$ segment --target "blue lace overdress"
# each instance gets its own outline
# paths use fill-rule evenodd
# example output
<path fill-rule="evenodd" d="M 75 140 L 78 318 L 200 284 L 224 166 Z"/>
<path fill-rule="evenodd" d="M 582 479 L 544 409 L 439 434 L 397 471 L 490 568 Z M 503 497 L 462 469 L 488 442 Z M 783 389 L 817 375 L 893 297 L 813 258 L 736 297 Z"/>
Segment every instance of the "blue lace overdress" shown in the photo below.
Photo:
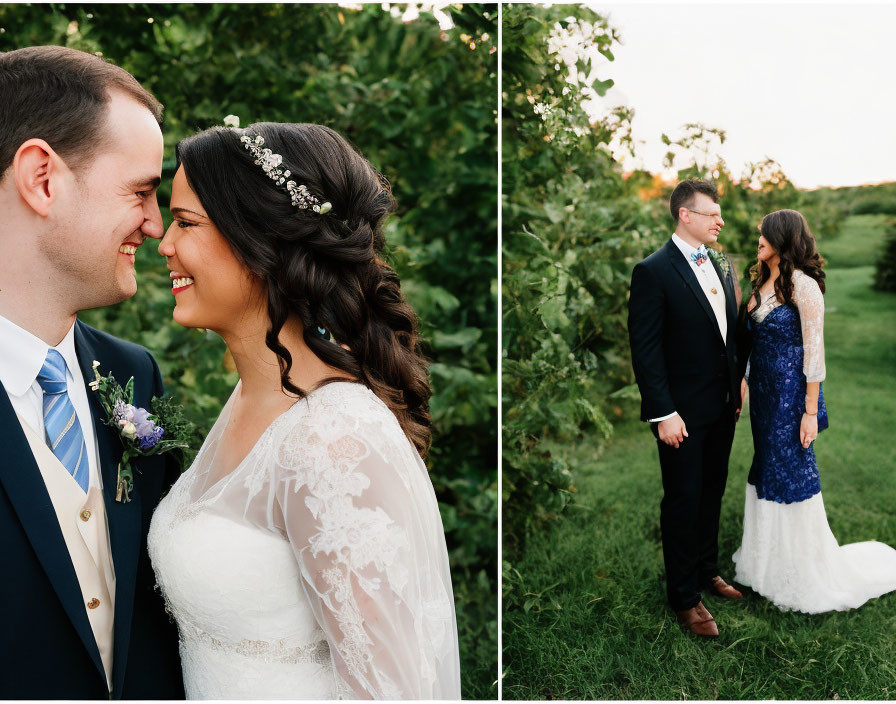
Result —
<path fill-rule="evenodd" d="M 752 343 L 748 374 L 750 410 L 754 455 L 746 486 L 742 543 L 732 558 L 736 566 L 735 581 L 753 589 L 782 609 L 814 613 L 855 608 L 896 588 L 896 550 L 880 542 L 868 541 L 840 546 L 829 527 L 821 492 L 819 472 L 813 447 L 803 448 L 799 436 L 808 382 L 822 382 L 825 376 L 823 334 L 824 298 L 817 283 L 800 270 L 793 274 L 793 303 L 780 304 L 771 296 L 750 313 L 747 324 Z M 827 408 L 820 390 L 818 406 L 818 431 L 828 428 Z"/>
<path fill-rule="evenodd" d="M 754 446 L 754 457 L 747 482 L 755 487 L 758 498 L 787 504 L 805 500 L 821 492 L 819 473 L 813 447 L 804 448 L 800 442 L 800 426 L 805 407 L 807 383 L 804 371 L 804 353 L 799 312 L 793 303 L 774 307 L 763 319 L 758 321 L 750 314 L 747 324 L 753 342 L 749 378 L 750 415 Z M 819 432 L 829 426 L 823 391 L 819 391 L 818 426 Z"/>

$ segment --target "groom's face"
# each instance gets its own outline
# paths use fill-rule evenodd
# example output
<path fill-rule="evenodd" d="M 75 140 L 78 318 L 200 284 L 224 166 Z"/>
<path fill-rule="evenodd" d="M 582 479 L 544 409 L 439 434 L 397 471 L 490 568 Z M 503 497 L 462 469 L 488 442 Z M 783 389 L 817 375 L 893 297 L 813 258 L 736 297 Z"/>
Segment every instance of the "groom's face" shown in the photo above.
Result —
<path fill-rule="evenodd" d="M 163 146 L 162 134 L 158 124 L 149 110 L 134 100 L 121 94 L 113 94 L 107 109 L 105 132 L 106 138 L 91 162 L 73 174 L 59 209 L 55 231 L 45 242 L 45 254 L 58 264 L 59 273 L 66 279 L 79 310 L 116 303 L 134 295 L 137 287 L 134 265 L 136 249 L 148 238 L 160 238 L 163 233 L 162 220 L 156 197 L 156 189 L 160 181 Z"/>
<path fill-rule="evenodd" d="M 724 221 L 721 216 L 721 207 L 708 196 L 702 193 L 696 193 L 691 204 L 687 208 L 686 216 L 687 220 L 686 225 L 688 233 L 695 239 L 701 243 L 709 245 L 717 241 L 721 230 L 724 225 Z"/>

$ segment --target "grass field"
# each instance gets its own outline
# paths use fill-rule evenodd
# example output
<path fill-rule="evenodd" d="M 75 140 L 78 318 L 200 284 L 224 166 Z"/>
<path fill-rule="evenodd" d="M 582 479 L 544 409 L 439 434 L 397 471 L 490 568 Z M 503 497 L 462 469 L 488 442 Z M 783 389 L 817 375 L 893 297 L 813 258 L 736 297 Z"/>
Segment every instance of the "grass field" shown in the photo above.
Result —
<path fill-rule="evenodd" d="M 564 517 L 529 542 L 524 554 L 516 556 L 506 586 L 518 601 L 528 600 L 529 611 L 518 608 L 504 614 L 504 699 L 896 699 L 896 593 L 890 593 L 855 610 L 810 616 L 783 612 L 748 589 L 742 601 L 729 602 L 707 597 L 706 604 L 719 624 L 721 635 L 715 642 L 680 633 L 666 604 L 659 526 L 659 504 L 662 492 L 655 442 L 631 405 L 608 450 L 598 458 L 586 442 L 574 451 L 578 461 L 576 503 Z M 832 426 L 815 442 L 824 499 L 830 526 L 841 544 L 875 538 L 896 547 L 896 440 L 893 425 L 896 413 L 896 296 L 871 291 L 873 252 L 881 239 L 880 216 L 850 217 L 837 237 L 823 244 L 822 253 L 836 265 L 829 268 L 825 335 L 827 376 L 824 386 Z M 746 479 L 753 451 L 747 410 L 736 431 L 720 528 L 720 565 L 723 576 L 733 577 L 732 553 L 739 547 Z"/>

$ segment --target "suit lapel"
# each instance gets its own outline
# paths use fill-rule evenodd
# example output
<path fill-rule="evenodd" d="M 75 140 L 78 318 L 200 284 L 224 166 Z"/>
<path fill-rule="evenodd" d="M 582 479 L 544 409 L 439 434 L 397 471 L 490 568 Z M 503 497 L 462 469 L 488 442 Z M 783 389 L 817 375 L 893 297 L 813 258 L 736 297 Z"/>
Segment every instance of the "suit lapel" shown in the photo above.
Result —
<path fill-rule="evenodd" d="M 88 388 L 91 412 L 97 438 L 103 482 L 103 491 L 109 529 L 111 551 L 116 580 L 115 597 L 113 661 L 113 694 L 120 697 L 126 668 L 134 601 L 137 566 L 141 548 L 141 510 L 140 495 L 136 483 L 129 503 L 116 502 L 118 464 L 122 455 L 121 442 L 114 430 L 105 424 L 106 414 L 96 394 Z M 114 363 L 104 361 L 104 351 L 107 358 L 110 351 L 95 348 L 78 321 L 75 330 L 75 344 L 80 367 L 87 383 L 96 378 L 92 366 L 93 359 L 101 362 L 100 372 L 106 376 L 111 372 L 123 387 L 130 377 L 120 378 L 124 371 L 116 368 Z"/>
<path fill-rule="evenodd" d="M 0 385 L 0 418 L 5 458 L 0 464 L 0 481 L 10 500 L 37 556 L 65 611 L 104 681 L 106 676 L 94 635 L 86 612 L 80 585 L 52 503 L 41 474 L 19 420 L 2 385 Z"/>
<path fill-rule="evenodd" d="M 721 269 L 719 265 L 713 257 L 709 257 L 711 262 L 723 287 L 725 293 L 726 303 L 726 316 L 730 324 L 732 316 L 736 317 L 736 300 L 730 275 L 726 275 Z"/>
<path fill-rule="evenodd" d="M 733 277 L 722 272 L 720 267 L 711 256 L 710 259 L 722 284 L 725 293 L 727 328 L 728 333 L 726 341 L 726 348 L 733 339 L 733 334 L 736 327 L 737 309 L 737 303 L 735 294 Z"/>
<path fill-rule="evenodd" d="M 673 266 L 689 287 L 694 295 L 709 318 L 713 327 L 718 334 L 720 342 L 726 345 L 726 341 L 722 339 L 717 320 L 714 312 L 709 302 L 694 273 L 685 257 L 672 240 L 669 240 L 666 246 L 667 254 Z"/>

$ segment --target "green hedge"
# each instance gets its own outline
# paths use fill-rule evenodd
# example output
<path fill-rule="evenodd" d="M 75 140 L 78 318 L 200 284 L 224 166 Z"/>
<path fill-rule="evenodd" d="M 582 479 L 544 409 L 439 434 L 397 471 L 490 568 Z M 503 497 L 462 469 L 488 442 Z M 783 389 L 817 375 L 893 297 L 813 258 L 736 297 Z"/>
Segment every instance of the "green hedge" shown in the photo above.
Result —
<path fill-rule="evenodd" d="M 896 218 L 887 222 L 885 240 L 880 257 L 877 262 L 876 267 L 873 288 L 883 291 L 896 292 Z"/>

